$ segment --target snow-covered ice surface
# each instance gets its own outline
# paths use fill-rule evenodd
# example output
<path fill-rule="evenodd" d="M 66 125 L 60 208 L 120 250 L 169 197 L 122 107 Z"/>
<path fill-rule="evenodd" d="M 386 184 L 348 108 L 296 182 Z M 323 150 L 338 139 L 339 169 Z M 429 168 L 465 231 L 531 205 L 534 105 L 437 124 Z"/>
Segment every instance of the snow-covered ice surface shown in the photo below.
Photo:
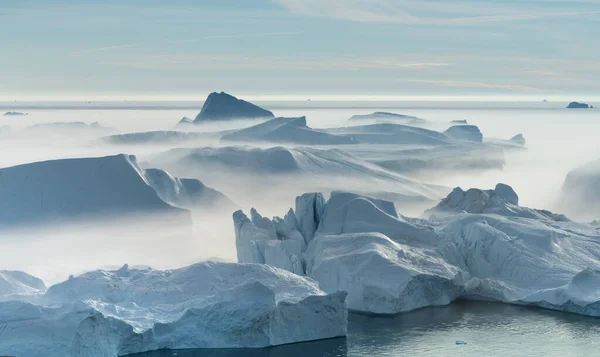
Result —
<path fill-rule="evenodd" d="M 0 302 L 0 354 L 34 357 L 111 357 L 160 349 L 211 348 L 254 348 L 342 336 L 346 334 L 347 315 L 344 292 L 324 293 L 315 281 L 267 265 L 206 262 L 174 270 L 132 269 L 126 265 L 115 271 L 96 270 L 49 287 L 43 296 L 32 302 L 17 300 Z"/>
<path fill-rule="evenodd" d="M 304 267 L 304 274 L 318 281 L 326 292 L 348 291 L 348 309 L 372 313 L 393 314 L 427 306 L 447 304 L 460 297 L 539 306 L 600 317 L 600 286 L 597 282 L 600 270 L 600 232 L 591 225 L 573 222 L 563 216 L 546 211 L 519 207 L 517 194 L 507 185 L 500 184 L 493 190 L 455 190 L 437 206 L 428 212 L 430 219 L 415 219 L 400 216 L 391 202 L 343 192 L 333 193 L 325 205 L 321 194 L 307 194 L 297 199 L 296 210 L 290 210 L 283 219 L 262 217 L 253 209 L 250 220 L 240 211 L 233 213 L 239 261 L 266 263 L 297 272 L 300 265 Z M 302 229 L 303 223 L 308 221 L 312 222 L 311 229 Z M 298 202 L 308 202 L 309 210 L 299 207 Z"/>
<path fill-rule="evenodd" d="M 0 301 L 9 300 L 26 300 L 34 298 L 44 293 L 46 289 L 46 287 L 43 281 L 26 273 L 19 271 L 14 271 L 0 270 Z"/>
<path fill-rule="evenodd" d="M 228 199 L 218 192 L 203 185 L 200 181 L 192 179 L 178 179 L 159 169 L 140 169 L 134 156 L 121 154 L 113 156 L 94 158 L 67 159 L 39 162 L 0 169 L 0 226 L 48 222 L 68 218 L 90 216 L 101 214 L 115 214 L 147 212 L 164 212 L 182 216 L 183 221 L 189 221 L 189 212 L 182 208 L 193 208 L 206 202 L 209 206 Z"/>

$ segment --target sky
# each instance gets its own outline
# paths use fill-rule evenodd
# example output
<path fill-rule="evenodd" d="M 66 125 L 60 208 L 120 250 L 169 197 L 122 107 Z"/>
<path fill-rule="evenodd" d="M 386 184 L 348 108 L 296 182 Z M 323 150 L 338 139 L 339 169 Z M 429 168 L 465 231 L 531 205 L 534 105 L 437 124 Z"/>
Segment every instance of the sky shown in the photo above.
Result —
<path fill-rule="evenodd" d="M 600 95 L 600 0 L 454 0 L 145 0 L 0 0 L 0 101 L 43 99 L 131 98 L 140 99 L 196 100 L 215 90 L 264 98 L 436 98 L 477 97 L 597 100 Z"/>

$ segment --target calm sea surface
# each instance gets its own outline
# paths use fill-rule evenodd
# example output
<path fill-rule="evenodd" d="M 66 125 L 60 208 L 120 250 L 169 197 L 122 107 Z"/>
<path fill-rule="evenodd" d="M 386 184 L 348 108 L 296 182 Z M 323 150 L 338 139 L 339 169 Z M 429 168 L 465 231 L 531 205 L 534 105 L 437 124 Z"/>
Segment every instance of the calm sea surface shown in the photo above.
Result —
<path fill-rule="evenodd" d="M 483 302 L 460 302 L 444 307 L 423 309 L 393 317 L 375 317 L 351 314 L 349 318 L 349 329 L 347 338 L 343 338 L 254 350 L 196 350 L 162 351 L 135 355 L 135 357 L 165 357 L 169 356 L 188 357 L 288 357 L 313 356 L 317 357 L 350 356 L 356 357 L 379 356 L 466 356 L 470 357 L 513 356 L 600 356 L 600 319 L 540 309 Z M 465 345 L 457 345 L 455 341 L 465 341 Z"/>

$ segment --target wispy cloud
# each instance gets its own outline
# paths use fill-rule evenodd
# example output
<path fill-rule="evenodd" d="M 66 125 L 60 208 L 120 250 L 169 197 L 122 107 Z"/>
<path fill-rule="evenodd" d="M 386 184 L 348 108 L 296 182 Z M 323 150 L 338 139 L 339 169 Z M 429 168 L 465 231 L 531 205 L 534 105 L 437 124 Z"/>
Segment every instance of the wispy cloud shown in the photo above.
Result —
<path fill-rule="evenodd" d="M 371 22 L 398 23 L 418 25 L 436 24 L 441 25 L 469 25 L 487 23 L 519 21 L 525 21 L 555 17 L 569 17 L 600 14 L 600 9 L 596 7 L 575 11 L 548 11 L 547 3 L 564 3 L 566 9 L 572 9 L 570 2 L 558 1 L 545 0 L 519 3 L 511 2 L 510 6 L 499 3 L 490 3 L 486 1 L 460 0 L 449 2 L 444 2 L 433 0 L 348 0 L 341 2 L 337 0 L 274 0 L 291 12 L 306 16 L 321 17 L 360 22 Z"/>
<path fill-rule="evenodd" d="M 128 48 L 138 47 L 143 45 L 143 43 L 134 43 L 136 44 L 131 44 L 115 45 L 99 47 L 87 49 L 79 51 L 71 52 L 70 55 L 75 56 L 83 55 L 88 54 L 102 52 L 118 50 Z"/>
<path fill-rule="evenodd" d="M 339 56 L 335 61 L 320 57 L 282 56 L 262 56 L 258 57 L 250 56 L 224 55 L 193 55 L 167 54 L 166 55 L 144 56 L 125 56 L 117 60 L 105 61 L 101 63 L 143 69 L 159 69 L 218 70 L 222 69 L 243 70 L 298 70 L 307 71 L 340 70 L 354 71 L 365 69 L 430 70 L 452 66 L 451 62 L 416 60 L 411 61 L 404 59 L 392 57 L 363 57 L 359 58 Z"/>
<path fill-rule="evenodd" d="M 527 86 L 523 85 L 513 84 L 500 84 L 480 82 L 468 81 L 442 80 L 409 80 L 409 82 L 430 84 L 442 87 L 465 88 L 488 89 L 496 89 L 513 91 L 520 92 L 531 92 L 540 93 L 551 92 L 555 92 L 555 90 L 544 89 Z"/>

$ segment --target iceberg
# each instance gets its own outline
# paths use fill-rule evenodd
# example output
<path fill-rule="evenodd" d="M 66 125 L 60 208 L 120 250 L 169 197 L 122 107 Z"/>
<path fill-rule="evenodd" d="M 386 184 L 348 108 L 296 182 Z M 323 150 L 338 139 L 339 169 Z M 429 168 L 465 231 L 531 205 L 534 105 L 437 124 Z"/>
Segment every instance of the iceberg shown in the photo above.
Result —
<path fill-rule="evenodd" d="M 474 125 L 454 125 L 447 129 L 444 133 L 449 136 L 456 139 L 461 140 L 471 141 L 478 142 L 482 142 L 483 136 L 478 127 Z"/>
<path fill-rule="evenodd" d="M 600 285 L 597 281 L 600 274 L 600 234 L 595 226 L 571 221 L 563 215 L 519 206 L 518 196 L 509 185 L 499 184 L 492 190 L 456 189 L 427 214 L 428 219 L 409 218 L 398 214 L 392 202 L 344 192 L 334 192 L 321 209 L 322 194 L 306 194 L 300 201 L 315 202 L 313 210 L 290 210 L 283 219 L 261 217 L 254 209 L 250 220 L 241 211 L 235 212 L 236 244 L 240 259 L 277 266 L 297 273 L 297 266 L 304 266 L 303 274 L 317 280 L 325 292 L 348 291 L 347 304 L 349 309 L 367 313 L 392 314 L 413 310 L 422 307 L 447 304 L 460 298 L 530 305 L 600 317 Z M 311 221 L 313 229 L 303 231 L 299 222 Z M 295 244 L 301 235 L 306 246 Z"/>
<path fill-rule="evenodd" d="M 193 120 L 189 118 L 184 116 L 177 124 L 176 127 L 187 127 L 194 124 L 194 122 Z"/>
<path fill-rule="evenodd" d="M 192 208 L 205 202 L 211 205 L 221 200 L 228 201 L 223 195 L 205 186 L 197 180 L 176 178 L 161 170 L 155 169 L 144 170 L 138 166 L 135 156 L 121 154 L 107 157 L 72 159 L 64 159 L 38 162 L 0 169 L 0 226 L 51 222 L 65 219 L 86 218 L 101 214 L 118 215 L 125 213 L 170 213 L 186 222 L 190 221 L 188 208 Z"/>
<path fill-rule="evenodd" d="M 405 124 L 421 124 L 425 122 L 425 120 L 414 116 L 399 114 L 388 112 L 376 112 L 369 114 L 354 115 L 348 120 L 355 121 L 366 121 L 368 120 L 382 122 L 401 122 Z"/>
<path fill-rule="evenodd" d="M 314 281 L 267 265 L 205 262 L 174 270 L 133 269 L 125 265 L 120 269 L 112 271 L 100 270 L 89 272 L 52 286 L 35 303 L 18 300 L 0 302 L 0 350 L 3 354 L 33 357 L 111 357 L 161 349 L 216 348 L 258 348 L 342 336 L 346 335 L 347 315 L 344 292 L 325 294 Z"/>
<path fill-rule="evenodd" d="M 479 170 L 503 169 L 505 162 L 505 153 L 503 147 L 481 143 L 469 142 L 462 142 L 447 145 L 439 146 L 384 151 L 377 147 L 369 151 L 364 149 L 359 153 L 361 157 L 386 169 L 405 174 L 428 172 L 461 172 Z M 355 150 L 349 150 L 352 154 Z"/>
<path fill-rule="evenodd" d="M 447 144 L 451 141 L 447 136 L 442 133 L 435 131 L 406 125 L 391 123 L 382 123 L 378 124 L 327 129 L 325 131 L 331 134 L 346 136 L 364 144 L 385 144 L 408 145 L 442 145 Z"/>
<path fill-rule="evenodd" d="M 28 115 L 28 113 L 19 112 L 13 111 L 9 111 L 2 114 L 5 116 L 21 116 Z"/>
<path fill-rule="evenodd" d="M 200 112 L 195 118 L 194 123 L 198 124 L 207 121 L 233 120 L 236 119 L 258 119 L 263 118 L 267 119 L 274 118 L 273 113 L 246 101 L 237 98 L 224 92 L 212 92 L 206 99 Z"/>
<path fill-rule="evenodd" d="M 149 165 L 163 168 L 180 176 L 195 177 L 205 177 L 207 172 L 218 173 L 229 179 L 217 181 L 231 181 L 231 177 L 241 177 L 239 185 L 248 185 L 248 181 L 259 181 L 260 196 L 266 195 L 262 187 L 266 176 L 272 186 L 287 186 L 291 174 L 305 186 L 290 195 L 290 199 L 306 190 L 324 189 L 335 190 L 348 186 L 350 179 L 362 184 L 356 189 L 376 187 L 379 192 L 372 191 L 366 193 L 379 196 L 381 192 L 398 196 L 396 202 L 426 202 L 428 208 L 449 192 L 448 188 L 419 182 L 406 177 L 401 174 L 389 171 L 373 163 L 361 159 L 345 150 L 339 149 L 321 149 L 309 147 L 286 148 L 277 146 L 265 149 L 245 146 L 233 146 L 216 148 L 210 147 L 191 149 L 186 148 L 169 150 L 150 159 Z M 337 183 L 340 177 L 344 178 L 343 186 Z M 255 180 L 247 180 L 249 175 L 257 176 Z"/>
<path fill-rule="evenodd" d="M 0 301 L 21 299 L 26 300 L 34 298 L 43 294 L 46 290 L 46 286 L 42 280 L 21 271 L 14 271 L 0 270 Z"/>
<path fill-rule="evenodd" d="M 593 106 L 591 106 L 585 103 L 576 102 L 572 102 L 568 104 L 567 108 L 570 109 L 586 109 L 593 108 Z"/>
<path fill-rule="evenodd" d="M 358 142 L 349 137 L 335 135 L 313 129 L 307 126 L 306 117 L 300 117 L 290 118 L 280 117 L 246 128 L 231 132 L 222 136 L 220 141 L 259 142 L 288 143 L 307 145 L 335 145 L 354 144 Z"/>
<path fill-rule="evenodd" d="M 596 219 L 600 214 L 600 159 L 598 159 L 571 170 L 566 176 L 562 189 L 560 199 L 560 205 L 566 209 L 568 213 L 584 219 Z"/>
<path fill-rule="evenodd" d="M 107 143 L 112 144 L 124 145 L 145 144 L 155 145 L 156 144 L 182 143 L 189 142 L 198 141 L 204 138 L 210 137 L 210 135 L 203 133 L 176 131 L 151 131 L 147 132 L 140 132 L 121 134 L 115 134 L 101 138 L 101 140 Z"/>

